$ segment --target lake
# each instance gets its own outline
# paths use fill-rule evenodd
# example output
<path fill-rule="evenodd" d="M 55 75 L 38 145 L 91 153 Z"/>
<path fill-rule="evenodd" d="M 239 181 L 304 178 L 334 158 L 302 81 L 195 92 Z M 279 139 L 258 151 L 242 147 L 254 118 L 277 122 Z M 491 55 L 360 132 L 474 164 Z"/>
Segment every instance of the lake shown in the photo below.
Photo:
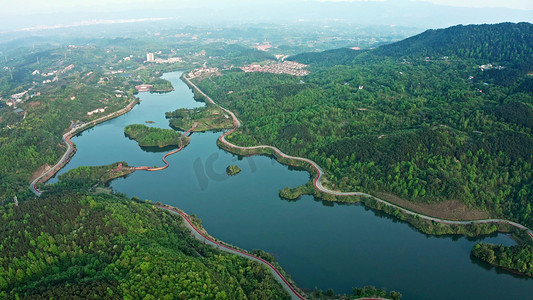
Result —
<path fill-rule="evenodd" d="M 114 180 L 110 185 L 114 190 L 128 195 L 172 205 L 198 216 L 206 230 L 214 237 L 247 250 L 262 249 L 272 254 L 300 287 L 306 289 L 333 289 L 338 293 L 351 293 L 352 288 L 370 285 L 402 293 L 405 299 L 525 299 L 533 296 L 533 280 L 499 271 L 470 257 L 470 250 L 478 240 L 511 246 L 515 242 L 505 234 L 496 234 L 480 239 L 470 239 L 458 236 L 435 237 L 422 234 L 407 224 L 368 209 L 359 204 L 347 205 L 318 201 L 307 195 L 296 201 L 282 200 L 277 193 L 286 186 L 295 187 L 309 181 L 309 173 L 282 165 L 270 157 L 260 156 L 243 158 L 219 149 L 215 143 L 221 132 L 192 133 L 191 144 L 178 153 L 167 158 L 171 166 L 163 171 L 153 172 L 138 171 L 126 177 Z M 179 78 L 181 71 L 163 75 L 174 84 L 175 91 L 164 94 L 139 93 L 142 102 L 124 115 L 91 128 L 72 139 L 79 150 L 61 173 L 81 165 L 94 166 L 124 161 L 133 166 L 161 166 L 164 152 L 143 150 L 133 141 L 124 136 L 124 127 L 131 124 L 143 124 L 147 121 L 155 121 L 150 126 L 170 128 L 163 113 L 177 109 L 199 107 L 205 104 L 194 101 L 192 92 Z M 242 172 L 234 176 L 226 176 L 225 168 L 233 163 L 242 168 Z"/>

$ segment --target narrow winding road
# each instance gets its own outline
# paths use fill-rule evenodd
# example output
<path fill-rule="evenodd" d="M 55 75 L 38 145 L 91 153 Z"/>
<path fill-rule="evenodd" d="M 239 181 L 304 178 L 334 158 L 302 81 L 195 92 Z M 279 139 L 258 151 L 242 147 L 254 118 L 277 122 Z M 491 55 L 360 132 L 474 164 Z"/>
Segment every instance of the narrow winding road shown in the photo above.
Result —
<path fill-rule="evenodd" d="M 30 183 L 30 189 L 36 196 L 40 196 L 43 193 L 37 187 L 37 183 L 43 178 L 52 172 L 56 173 L 64 166 L 75 150 L 72 141 L 69 139 L 78 131 L 83 131 L 85 127 L 92 126 L 112 118 L 124 114 L 130 110 L 137 101 L 133 101 L 127 106 L 120 110 L 87 123 L 79 127 L 73 128 L 63 135 L 63 142 L 67 145 L 67 149 L 59 161 L 51 168 L 42 173 Z M 163 170 L 169 167 L 169 163 L 166 159 L 167 157 L 180 151 L 185 147 L 182 145 L 177 149 L 165 154 L 162 159 L 165 165 L 161 167 L 151 167 L 147 166 L 135 167 L 134 170 L 156 171 Z M 194 123 L 192 127 L 181 136 L 185 136 L 194 130 L 198 124 Z"/>
<path fill-rule="evenodd" d="M 152 167 L 146 166 L 136 167 L 133 169 L 137 170 L 154 171 L 158 171 L 163 170 L 169 167 L 169 163 L 165 158 L 176 153 L 180 151 L 185 147 L 181 141 L 181 146 L 177 149 L 172 151 L 165 154 L 162 159 L 165 164 L 164 166 L 160 167 Z M 198 124 L 194 122 L 194 124 L 190 129 L 183 133 L 182 137 L 186 136 L 195 129 Z"/>
<path fill-rule="evenodd" d="M 266 261 L 260 258 L 250 254 L 227 246 L 221 243 L 216 241 L 210 237 L 205 235 L 197 228 L 196 228 L 188 218 L 186 214 L 172 207 L 168 206 L 156 206 L 159 208 L 167 210 L 172 213 L 180 215 L 185 221 L 184 222 L 185 226 L 193 233 L 194 237 L 203 242 L 214 247 L 219 250 L 222 251 L 238 255 L 245 258 L 255 261 L 264 265 L 268 267 L 274 277 L 284 288 L 290 294 L 292 299 L 306 299 L 301 295 L 300 295 L 284 277 L 273 265 Z"/>
<path fill-rule="evenodd" d="M 117 111 L 84 124 L 78 127 L 72 128 L 66 133 L 63 136 L 63 142 L 67 145 L 67 149 L 59 161 L 51 168 L 47 170 L 42 173 L 30 183 L 30 189 L 36 196 L 40 196 L 43 193 L 37 187 L 37 183 L 50 174 L 53 174 L 59 171 L 63 165 L 67 162 L 75 150 L 73 144 L 70 139 L 74 134 L 76 132 L 83 131 L 86 127 L 93 126 L 97 124 L 107 120 L 121 115 L 131 110 L 132 108 L 137 102 L 136 100 L 133 100 L 125 107 Z"/>
<path fill-rule="evenodd" d="M 533 240 L 533 231 L 525 226 L 508 220 L 500 219 L 487 219 L 458 221 L 454 220 L 447 220 L 424 215 L 401 207 L 384 200 L 375 197 L 369 194 L 360 192 L 344 192 L 331 190 L 323 186 L 321 182 L 324 172 L 318 164 L 309 159 L 287 155 L 277 148 L 269 145 L 260 145 L 252 147 L 242 147 L 231 143 L 226 140 L 226 136 L 230 135 L 241 127 L 241 123 L 233 112 L 221 106 L 215 102 L 194 84 L 185 76 L 183 76 L 184 80 L 211 103 L 217 106 L 230 115 L 233 119 L 234 127 L 220 136 L 219 140 L 229 147 L 242 150 L 269 149 L 273 150 L 279 157 L 306 162 L 316 169 L 318 175 L 314 181 L 314 185 L 319 191 L 337 196 L 359 196 L 370 197 L 383 204 L 397 209 L 407 214 L 431 221 L 447 224 L 465 225 L 472 224 L 499 223 L 507 224 L 526 231 Z M 289 293 L 292 299 L 306 299 L 296 291 L 273 265 L 262 259 L 242 251 L 234 249 L 216 241 L 205 235 L 191 223 L 185 214 L 174 208 L 165 206 L 156 206 L 179 215 L 185 220 L 184 224 L 193 234 L 198 239 L 222 251 L 235 254 L 255 261 L 267 266 L 275 278 Z M 49 169 L 41 174 L 30 183 L 30 188 L 35 195 L 39 196 L 43 193 L 36 186 L 41 179 L 53 172 L 57 172 L 67 161 L 74 151 L 74 147 L 70 139 L 75 132 L 85 129 L 85 127 L 91 126 L 129 111 L 136 102 L 132 101 L 129 105 L 118 111 L 95 120 L 76 128 L 73 128 L 68 132 L 63 135 L 63 140 L 67 146 L 67 150 L 54 167 Z M 145 167 L 138 167 L 135 169 L 142 170 L 155 171 L 165 169 L 169 163 L 165 160 L 166 156 L 179 152 L 183 147 L 168 153 L 162 158 L 166 165 L 162 167 L 155 168 Z M 195 128 L 193 127 L 184 134 L 187 134 Z"/>
<path fill-rule="evenodd" d="M 524 225 L 511 221 L 503 219 L 490 219 L 468 220 L 449 220 L 428 216 L 404 208 L 366 193 L 360 192 L 346 192 L 331 190 L 323 186 L 321 180 L 324 175 L 324 171 L 318 164 L 311 160 L 306 158 L 290 156 L 275 147 L 267 145 L 261 145 L 250 147 L 244 147 L 233 144 L 226 140 L 226 136 L 227 136 L 233 133 L 241 127 L 241 123 L 233 112 L 221 106 L 215 102 L 201 90 L 184 75 L 183 77 L 188 84 L 201 94 L 211 103 L 217 106 L 233 117 L 234 127 L 220 136 L 219 141 L 231 148 L 243 150 L 266 149 L 272 149 L 279 157 L 306 162 L 316 169 L 318 176 L 315 178 L 314 183 L 315 188 L 322 192 L 338 196 L 357 196 L 370 197 L 383 204 L 399 210 L 406 214 L 420 217 L 418 218 L 445 224 L 462 225 L 496 223 L 507 224 L 527 232 L 530 238 L 533 240 L 533 231 Z"/>

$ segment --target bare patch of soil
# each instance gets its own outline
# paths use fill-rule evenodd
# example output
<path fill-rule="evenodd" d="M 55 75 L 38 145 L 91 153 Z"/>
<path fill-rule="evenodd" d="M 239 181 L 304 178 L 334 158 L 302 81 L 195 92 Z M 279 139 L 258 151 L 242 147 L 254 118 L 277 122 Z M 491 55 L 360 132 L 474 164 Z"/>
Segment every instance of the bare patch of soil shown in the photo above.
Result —
<path fill-rule="evenodd" d="M 456 200 L 450 200 L 438 203 L 429 204 L 423 203 L 415 203 L 408 201 L 387 193 L 376 193 L 376 196 L 392 203 L 413 211 L 426 215 L 439 218 L 451 220 L 469 220 L 489 218 L 490 216 L 488 212 L 477 209 L 470 208 L 464 204 Z"/>
<path fill-rule="evenodd" d="M 51 166 L 47 164 L 45 164 L 37 169 L 32 175 L 30 182 L 32 181 L 51 168 Z"/>

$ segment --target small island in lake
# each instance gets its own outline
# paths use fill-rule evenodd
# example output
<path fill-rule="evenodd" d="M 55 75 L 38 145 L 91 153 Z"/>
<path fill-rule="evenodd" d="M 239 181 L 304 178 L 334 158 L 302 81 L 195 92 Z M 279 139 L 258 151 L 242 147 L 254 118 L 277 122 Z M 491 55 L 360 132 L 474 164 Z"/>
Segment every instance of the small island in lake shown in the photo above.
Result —
<path fill-rule="evenodd" d="M 188 143 L 188 137 L 181 137 L 180 133 L 170 129 L 163 129 L 159 128 L 151 127 L 141 124 L 133 124 L 125 127 L 124 131 L 125 135 L 131 139 L 136 140 L 140 146 L 145 147 L 160 147 L 160 148 L 168 146 L 180 146 Z"/>
<path fill-rule="evenodd" d="M 144 122 L 150 124 L 156 123 L 154 122 L 156 121 L 152 121 L 148 120 Z"/>
<path fill-rule="evenodd" d="M 150 80 L 150 85 L 154 86 L 152 87 L 151 92 L 155 92 L 162 93 L 173 91 L 174 89 L 170 81 L 167 80 L 162 78 L 154 78 Z"/>
<path fill-rule="evenodd" d="M 218 107 L 209 103 L 206 107 L 190 109 L 179 109 L 172 112 L 167 112 L 165 116 L 169 119 L 169 123 L 172 128 L 184 131 L 192 127 L 195 123 L 196 125 L 193 131 L 198 132 L 231 128 L 233 127 L 233 120 L 228 114 Z"/>
<path fill-rule="evenodd" d="M 87 189 L 92 190 L 98 187 L 102 187 L 113 179 L 125 176 L 135 171 L 135 169 L 131 167 L 125 162 L 118 162 L 109 165 L 99 166 L 81 166 L 58 176 L 59 182 L 55 183 L 55 187 L 67 188 L 68 187 L 75 187 L 78 189 Z"/>
<path fill-rule="evenodd" d="M 236 165 L 231 165 L 226 168 L 226 173 L 231 176 L 234 175 L 239 174 L 237 173 L 241 172 L 241 168 Z"/>

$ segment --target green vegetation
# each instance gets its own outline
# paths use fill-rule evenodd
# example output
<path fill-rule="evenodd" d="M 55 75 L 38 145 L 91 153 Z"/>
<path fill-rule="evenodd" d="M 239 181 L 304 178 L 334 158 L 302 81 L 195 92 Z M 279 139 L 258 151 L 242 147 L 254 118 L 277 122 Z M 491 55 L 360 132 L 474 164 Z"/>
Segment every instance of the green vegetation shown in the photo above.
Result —
<path fill-rule="evenodd" d="M 226 173 L 231 176 L 234 175 L 235 175 L 241 172 L 241 168 L 236 165 L 231 165 L 226 168 Z"/>
<path fill-rule="evenodd" d="M 300 196 L 305 195 L 317 195 L 318 191 L 314 186 L 311 180 L 304 185 L 293 188 L 285 187 L 284 189 L 280 190 L 279 195 L 280 197 L 289 200 L 295 200 L 299 198 Z"/>
<path fill-rule="evenodd" d="M 176 64 L 171 67 L 160 65 L 139 66 L 139 59 L 121 60 L 136 50 L 142 58 L 146 52 L 130 39 L 120 39 L 112 42 L 99 39 L 98 43 L 109 42 L 114 47 L 107 49 L 92 46 L 51 49 L 35 47 L 31 49 L 1 50 L 10 60 L 5 62 L 13 73 L 13 79 L 5 69 L 0 70 L 0 167 L 0 224 L 3 228 L 0 239 L 0 298 L 130 298 L 164 298 L 170 295 L 180 298 L 245 299 L 283 299 L 289 296 L 274 279 L 267 268 L 248 260 L 214 250 L 192 238 L 179 219 L 155 208 L 112 194 L 102 186 L 108 181 L 132 171 L 125 163 L 98 167 L 80 167 L 61 175 L 58 183 L 47 187 L 42 197 L 36 201 L 27 184 L 36 168 L 54 165 L 65 150 L 60 136 L 74 123 L 78 126 L 123 108 L 133 100 L 134 86 L 142 80 L 154 84 L 154 89 L 159 91 L 173 89 L 169 82 L 158 78 L 165 71 L 175 70 Z M 12 94 L 27 91 L 18 105 L 25 113 L 16 113 L 2 102 Z M 42 84 L 44 73 L 52 72 L 49 82 Z M 12 203 L 13 195 L 18 197 L 19 207 Z M 86 113 L 97 109 L 104 109 L 91 115 Z M 120 70 L 117 76 L 108 70 Z M 73 68 L 63 72 L 65 68 L 73 64 Z M 178 142 L 189 142 L 186 137 Z M 41 73 L 31 74 L 37 68 Z"/>
<path fill-rule="evenodd" d="M 225 129 L 233 127 L 233 122 L 231 117 L 222 110 L 216 106 L 211 104 L 207 104 L 206 107 L 191 109 L 178 109 L 172 112 L 167 112 L 166 117 L 170 119 L 169 123 L 171 127 L 180 130 L 185 131 L 191 128 L 196 124 L 196 126 L 193 131 L 198 132 L 221 129 Z"/>
<path fill-rule="evenodd" d="M 302 78 L 270 74 L 247 74 L 234 70 L 224 71 L 199 83 L 200 87 L 223 105 L 237 112 L 246 127 L 227 139 L 241 145 L 272 144 L 292 155 L 310 157 L 328 171 L 324 184 L 334 189 L 392 193 L 415 203 L 432 203 L 452 199 L 531 226 L 532 152 L 533 89 L 531 39 L 531 24 L 501 24 L 478 26 L 457 26 L 449 29 L 430 31 L 402 42 L 368 51 L 337 50 L 296 56 L 291 59 L 310 64 L 311 74 Z M 10 107 L 0 107 L 0 201 L 4 204 L 0 209 L 0 298 L 162 298 L 171 295 L 181 298 L 274 299 L 289 297 L 266 268 L 249 260 L 216 251 L 191 237 L 179 218 L 150 206 L 112 194 L 97 194 L 108 180 L 129 173 L 127 166 L 81 167 L 68 172 L 37 201 L 26 186 L 37 168 L 54 165 L 65 150 L 60 137 L 74 121 L 89 122 L 124 107 L 132 100 L 138 82 L 152 83 L 155 91 L 171 91 L 171 83 L 158 77 L 163 73 L 181 67 L 199 66 L 209 58 L 209 65 L 240 65 L 274 59 L 272 53 L 294 53 L 306 45 L 283 45 L 269 53 L 226 43 L 191 45 L 189 36 L 205 34 L 205 29 L 186 28 L 187 43 L 168 33 L 147 42 L 130 39 L 96 39 L 88 46 L 53 48 L 39 45 L 31 48 L 2 49 L 8 68 L 0 68 L 0 97 L 8 99 L 11 94 L 27 91 L 19 105 L 26 113 L 15 113 Z M 446 225 L 408 216 L 371 198 L 342 197 L 320 194 L 309 181 L 305 186 L 282 190 L 279 195 L 294 200 L 302 194 L 312 194 L 325 200 L 362 201 L 367 205 L 409 222 L 426 233 L 478 235 L 511 228 L 505 224 Z M 531 246 L 504 247 L 482 244 L 472 254 L 493 264 L 531 275 Z M 218 108 L 209 106 L 205 109 L 177 112 L 170 122 L 188 129 L 197 122 L 196 131 L 229 128 L 232 124 Z M 144 127 L 130 127 L 140 143 L 161 147 L 177 135 Z M 169 65 L 144 64 L 145 53 L 171 45 L 182 49 L 169 49 L 160 54 L 163 58 L 184 56 L 187 62 Z M 396 298 L 401 295 L 365 287 L 346 297 L 376 296 Z M 336 296 L 331 289 L 318 297 L 329 299 Z M 15 194 L 21 205 L 6 204 Z M 273 261 L 267 253 L 256 251 L 260 256 Z M 178 136 L 176 146 L 189 141 Z M 240 33 L 257 37 L 257 30 Z M 86 114 L 105 107 L 105 113 Z M 306 165 L 279 159 L 299 167 Z M 162 38 L 173 39 L 163 46 Z"/>
<path fill-rule="evenodd" d="M 352 294 L 348 295 L 335 295 L 334 289 L 329 289 L 326 291 L 316 290 L 310 295 L 309 299 L 338 300 L 350 299 L 369 298 L 380 298 L 387 299 L 398 300 L 402 298 L 402 294 L 398 292 L 394 291 L 387 292 L 385 289 L 378 289 L 373 286 L 366 286 L 362 288 L 354 288 Z"/>
<path fill-rule="evenodd" d="M 337 65 L 351 65 L 358 56 L 366 58 L 369 52 L 379 57 L 392 57 L 397 59 L 410 58 L 414 59 L 421 58 L 428 61 L 435 60 L 462 60 L 466 59 L 487 60 L 491 62 L 502 62 L 513 63 L 514 67 L 526 67 L 533 62 L 533 43 L 530 39 L 524 40 L 525 36 L 531 35 L 531 24 L 527 23 L 502 23 L 490 25 L 459 25 L 444 29 L 430 29 L 425 32 L 392 44 L 385 45 L 374 50 L 367 50 L 355 51 L 345 48 L 329 50 L 319 53 L 304 53 L 295 55 L 287 59 L 322 67 L 331 67 Z M 511 45 L 509 41 L 520 41 L 520 43 Z"/>
<path fill-rule="evenodd" d="M 70 170 L 63 174 L 59 175 L 59 182 L 54 185 L 54 189 L 87 190 L 93 189 L 97 187 L 102 187 L 113 179 L 122 177 L 133 172 L 135 170 L 129 166 L 126 162 L 121 162 L 103 166 L 83 166 Z"/>
<path fill-rule="evenodd" d="M 140 146 L 145 147 L 154 147 L 177 146 L 188 143 L 188 137 L 181 137 L 180 133 L 170 129 L 164 129 L 153 127 L 149 127 L 143 124 L 133 124 L 125 127 L 124 131 L 125 135 L 132 139 L 137 141 Z"/>
<path fill-rule="evenodd" d="M 160 78 L 152 78 L 149 82 L 148 84 L 153 85 L 152 90 L 150 91 L 157 92 L 167 92 L 175 90 L 170 82 L 170 81 Z"/>
<path fill-rule="evenodd" d="M 320 63 L 321 54 L 311 54 L 305 62 L 298 56 L 293 58 L 310 64 L 311 75 L 301 78 L 273 74 L 226 72 L 195 83 L 205 92 L 223 106 L 235 112 L 243 122 L 242 130 L 228 137 L 229 141 L 242 146 L 273 145 L 290 155 L 310 158 L 326 169 L 325 185 L 337 190 L 392 194 L 415 203 L 436 203 L 454 199 L 468 206 L 489 212 L 492 216 L 515 220 L 529 227 L 533 226 L 531 195 L 532 188 L 533 141 L 530 124 L 533 113 L 533 77 L 526 75 L 533 65 L 524 55 L 532 48 L 530 40 L 524 41 L 520 36 L 533 34 L 533 24 L 502 24 L 491 26 L 461 26 L 438 31 L 439 37 L 459 35 L 463 39 L 451 38 L 445 50 L 432 43 L 434 31 L 419 35 L 416 45 L 394 44 L 369 51 L 353 51 L 353 58 L 348 60 L 346 50 L 338 51 L 338 61 L 334 51 L 323 54 L 328 60 L 328 64 Z M 488 48 L 478 55 L 478 34 L 487 38 Z M 417 46 L 425 40 L 429 42 L 425 48 Z M 460 48 L 467 52 L 452 51 Z"/>
<path fill-rule="evenodd" d="M 23 109 L 25 113 L 16 113 L 9 106 L 0 107 L 0 204 L 10 200 L 16 195 L 21 200 L 32 198 L 32 193 L 28 191 L 28 184 L 37 172 L 55 164 L 64 152 L 65 147 L 61 140 L 62 134 L 68 130 L 70 126 L 78 121 L 86 123 L 121 109 L 134 100 L 135 86 L 140 79 L 168 85 L 168 81 L 156 79 L 170 66 L 156 65 L 143 66 L 143 62 L 135 59 L 136 54 L 145 58 L 146 49 L 139 49 L 139 45 L 147 46 L 148 42 L 134 42 L 130 39 L 102 39 L 97 42 L 98 46 L 82 46 L 64 47 L 52 46 L 46 43 L 28 44 L 25 49 L 18 43 L 12 48 L 3 43 L 2 53 L 7 57 L 4 68 L 0 68 L 0 98 L 9 99 L 12 94 L 26 92 L 21 98 L 22 102 L 17 103 L 17 107 Z M 114 74 L 108 70 L 117 70 L 121 73 Z M 131 55 L 132 59 L 126 60 L 121 59 Z M 97 110 L 91 114 L 86 113 Z"/>
<path fill-rule="evenodd" d="M 382 289 L 378 289 L 373 286 L 366 286 L 362 288 L 354 288 L 353 291 L 353 296 L 356 298 L 364 298 L 362 297 L 371 298 L 375 298 L 377 297 L 391 299 L 396 300 L 401 299 L 402 295 L 399 293 L 394 291 L 388 292 L 386 290 Z"/>
<path fill-rule="evenodd" d="M 117 89 L 128 91 L 130 87 L 129 83 L 119 79 L 112 79 L 96 88 L 99 76 L 95 73 L 91 74 L 86 73 L 70 75 L 66 73 L 57 82 L 35 88 L 31 93 L 35 93 L 33 97 L 28 96 L 17 106 L 23 109 L 26 113 L 16 114 L 11 107 L 0 108 L 0 203 L 17 195 L 20 200 L 33 196 L 28 192 L 28 183 L 37 169 L 46 166 L 53 166 L 59 159 L 66 149 L 61 139 L 62 134 L 76 121 L 88 122 L 123 108 L 133 100 L 133 96 L 128 92 L 119 98 L 114 94 Z M 105 112 L 88 115 L 87 112 L 106 107 Z"/>
<path fill-rule="evenodd" d="M 444 29 L 428 30 L 422 34 L 408 38 L 396 43 L 379 48 L 376 52 L 382 55 L 397 57 L 418 57 L 423 56 L 431 59 L 440 58 L 444 55 L 450 59 L 460 59 L 470 58 L 482 60 L 490 60 L 490 62 L 509 62 L 516 63 L 524 67 L 533 62 L 533 40 L 523 38 L 531 35 L 533 24 L 527 23 L 501 23 L 490 25 L 486 24 L 482 25 L 469 25 L 467 26 L 459 25 Z M 508 44 L 516 41 L 521 41 L 516 44 Z"/>
<path fill-rule="evenodd" d="M 501 232 L 513 232 L 514 235 L 519 236 L 525 241 L 529 241 L 528 237 L 521 236 L 521 231 L 509 225 L 501 223 L 476 223 L 465 225 L 448 224 L 431 221 L 412 215 L 403 213 L 399 209 L 383 204 L 372 198 L 365 198 L 363 197 L 359 199 L 367 206 L 374 209 L 382 211 L 400 220 L 407 222 L 412 225 L 417 229 L 424 233 L 434 235 L 457 235 L 474 236 L 487 235 L 498 231 Z M 354 201 L 353 197 L 348 197 L 348 201 Z"/>
<path fill-rule="evenodd" d="M 499 267 L 531 277 L 533 277 L 533 246 L 524 244 L 513 246 L 506 246 L 483 243 L 478 243 L 471 251 L 472 256 L 476 257 L 494 266 Z"/>
<path fill-rule="evenodd" d="M 52 190 L 39 199 L 25 202 L 18 206 L 11 204 L 0 208 L 0 225 L 3 229 L 0 233 L 0 298 L 37 297 L 57 298 L 62 297 L 148 299 L 174 297 L 186 299 L 197 298 L 220 299 L 282 299 L 290 297 L 275 280 L 268 269 L 262 265 L 235 255 L 225 254 L 205 245 L 192 237 L 180 218 L 149 205 L 136 202 L 120 196 L 104 194 L 93 195 Z"/>
<path fill-rule="evenodd" d="M 66 150 L 60 136 L 73 124 L 79 126 L 123 108 L 134 99 L 134 86 L 142 82 L 154 85 L 153 91 L 172 91 L 171 83 L 160 78 L 163 72 L 200 66 L 208 59 L 210 65 L 240 65 L 276 59 L 273 54 L 297 53 L 301 49 L 322 49 L 347 42 L 339 40 L 320 42 L 307 47 L 308 41 L 299 41 L 303 35 L 313 40 L 322 35 L 307 29 L 283 40 L 285 45 L 270 52 L 258 51 L 249 47 L 223 43 L 205 45 L 201 40 L 191 43 L 190 35 L 206 37 L 204 28 L 186 27 L 183 31 L 187 37 L 182 39 L 163 31 L 161 37 L 105 39 L 84 39 L 77 36 L 75 43 L 64 37 L 53 38 L 39 37 L 36 43 L 30 38 L 0 45 L 5 61 L 4 68 L 0 68 L 0 96 L 4 101 L 13 94 L 27 91 L 18 106 L 26 112 L 18 114 L 0 102 L 0 201 L 3 205 L 0 209 L 2 231 L 0 247 L 0 298 L 76 298 L 157 298 L 176 294 L 182 298 L 251 298 L 274 299 L 287 297 L 263 266 L 228 255 L 222 255 L 190 238 L 177 220 L 165 213 L 116 195 L 92 194 L 101 192 L 110 193 L 102 187 L 107 181 L 131 171 L 124 162 L 121 170 L 117 164 L 98 167 L 79 167 L 60 176 L 59 183 L 47 187 L 44 196 L 36 202 L 27 185 L 35 170 L 53 165 Z M 278 26 L 265 30 L 263 25 L 249 31 L 229 28 L 217 29 L 216 34 L 247 36 L 245 44 L 254 45 L 267 38 L 259 32 L 280 36 Z M 221 114 L 216 119 L 206 115 L 205 130 L 232 127 L 232 121 Z M 184 62 L 169 64 L 145 63 L 146 52 L 157 52 L 159 58 L 183 57 Z M 373 30 L 362 44 L 370 44 L 375 34 Z M 9 203 L 14 195 L 18 196 L 20 207 Z M 349 28 L 340 35 L 348 37 Z"/>
<path fill-rule="evenodd" d="M 222 65 L 244 65 L 260 61 L 273 60 L 277 59 L 270 53 L 235 44 L 217 43 L 212 43 L 208 45 L 205 51 L 205 55 L 209 57 L 214 57 L 217 64 Z"/>

